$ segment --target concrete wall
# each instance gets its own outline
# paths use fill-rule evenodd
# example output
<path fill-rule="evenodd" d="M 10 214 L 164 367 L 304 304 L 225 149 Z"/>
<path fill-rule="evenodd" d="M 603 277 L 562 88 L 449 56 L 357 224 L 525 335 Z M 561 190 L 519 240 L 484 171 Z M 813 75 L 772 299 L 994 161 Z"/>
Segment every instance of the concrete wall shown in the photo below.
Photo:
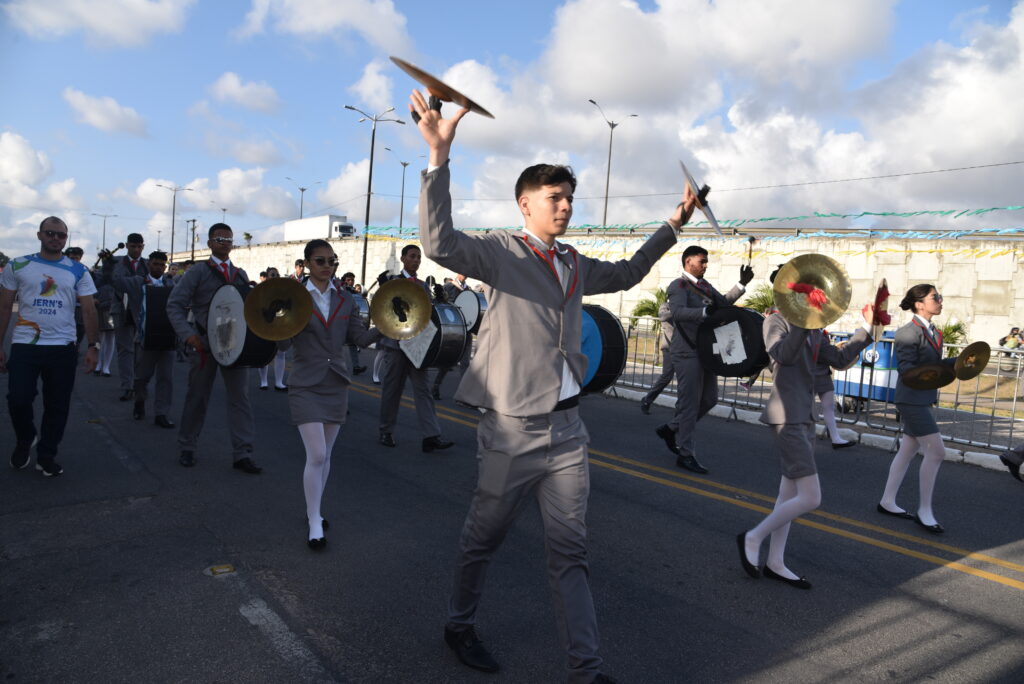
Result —
<path fill-rule="evenodd" d="M 924 282 L 935 283 L 946 300 L 941 322 L 955 318 L 967 323 L 969 340 L 986 340 L 993 344 L 1014 325 L 1024 325 L 1024 246 L 1009 242 L 948 240 L 884 240 L 807 238 L 789 239 L 770 238 L 756 244 L 753 255 L 754 278 L 751 289 L 762 283 L 776 266 L 799 254 L 818 253 L 830 256 L 844 265 L 850 276 L 854 291 L 851 312 L 831 328 L 836 331 L 856 328 L 860 306 L 872 300 L 879 281 L 885 276 L 891 292 L 890 311 L 899 325 L 910 317 L 896 307 L 909 285 Z M 679 275 L 681 252 L 695 241 L 683 238 L 652 270 L 638 286 L 627 292 L 593 297 L 587 299 L 617 313 L 628 314 L 638 301 L 651 296 L 651 291 L 666 286 Z M 747 241 L 743 238 L 700 239 L 699 243 L 712 253 L 707 278 L 723 292 L 737 282 L 739 267 L 747 261 Z M 276 266 L 283 274 L 291 272 L 294 260 L 301 257 L 305 241 L 236 247 L 231 258 L 254 278 L 268 266 Z M 587 256 L 610 260 L 628 258 L 646 237 L 578 237 L 565 240 Z M 400 266 L 398 255 L 406 240 L 370 238 L 367 259 L 367 279 L 371 282 L 385 267 L 396 273 Z M 341 262 L 339 272 L 352 271 L 360 278 L 363 243 L 361 237 L 332 241 Z M 433 275 L 439 280 L 452 274 L 425 258 L 419 275 Z M 206 258 L 207 250 L 195 252 L 197 258 Z M 174 260 L 187 258 L 187 254 L 178 254 Z"/>

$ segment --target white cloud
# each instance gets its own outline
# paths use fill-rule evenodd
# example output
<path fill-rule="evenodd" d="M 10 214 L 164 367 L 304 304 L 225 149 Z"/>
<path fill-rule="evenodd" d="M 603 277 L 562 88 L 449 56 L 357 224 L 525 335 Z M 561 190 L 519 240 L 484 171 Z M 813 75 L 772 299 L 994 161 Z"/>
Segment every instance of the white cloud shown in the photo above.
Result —
<path fill-rule="evenodd" d="M 363 159 L 358 162 L 348 162 L 337 176 L 327 181 L 325 188 L 315 194 L 319 206 L 313 206 L 308 197 L 306 203 L 307 215 L 317 210 L 347 216 L 352 224 L 361 226 L 365 217 L 366 187 L 369 163 L 368 159 Z M 375 194 L 371 201 L 370 225 L 397 225 L 399 202 L 392 199 Z M 376 182 L 375 193 L 384 192 Z M 411 209 L 411 202 L 406 202 L 405 208 L 407 212 Z M 404 225 L 410 225 L 407 220 Z"/>
<path fill-rule="evenodd" d="M 45 0 L 11 0 L 1 7 L 13 26 L 36 38 L 52 39 L 83 31 L 92 43 L 103 46 L 129 47 L 143 45 L 155 34 L 178 32 L 182 29 L 188 10 L 196 0 Z"/>
<path fill-rule="evenodd" d="M 221 102 L 229 102 L 237 104 L 248 109 L 269 113 L 276 111 L 281 103 L 275 89 L 264 82 L 243 82 L 235 72 L 225 72 L 209 87 L 209 91 L 214 98 Z"/>
<path fill-rule="evenodd" d="M 30 186 L 40 183 L 51 173 L 52 169 L 48 156 L 44 153 L 33 149 L 29 141 L 19 134 L 9 131 L 5 131 L 0 134 L 0 182 L 7 182 Z"/>
<path fill-rule="evenodd" d="M 247 14 L 243 24 L 235 33 L 241 37 L 252 36 L 263 32 L 269 19 L 277 32 L 302 36 L 335 36 L 341 39 L 353 31 L 373 47 L 392 52 L 401 50 L 407 53 L 412 42 L 406 31 L 406 17 L 397 11 L 392 0 L 253 0 L 251 8 Z"/>
<path fill-rule="evenodd" d="M 392 105 L 392 80 L 383 71 L 389 63 L 379 60 L 374 60 L 367 64 L 359 81 L 348 88 L 349 92 L 354 94 L 359 98 L 360 102 L 370 108 L 373 112 L 382 111 Z"/>
<path fill-rule="evenodd" d="M 145 120 L 133 108 L 122 106 L 110 97 L 94 97 L 72 88 L 68 87 L 63 90 L 63 97 L 76 113 L 78 121 L 108 132 L 120 132 L 143 138 L 147 135 Z"/>

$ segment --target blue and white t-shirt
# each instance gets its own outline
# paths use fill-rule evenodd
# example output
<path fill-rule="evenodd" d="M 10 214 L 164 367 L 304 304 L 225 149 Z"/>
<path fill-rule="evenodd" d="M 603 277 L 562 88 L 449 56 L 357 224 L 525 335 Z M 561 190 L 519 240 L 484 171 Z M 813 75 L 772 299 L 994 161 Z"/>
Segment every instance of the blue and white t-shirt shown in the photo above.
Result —
<path fill-rule="evenodd" d="M 18 316 L 13 333 L 12 344 L 61 345 L 72 343 L 76 340 L 75 307 L 78 297 L 95 294 L 97 290 L 92 279 L 85 266 L 65 256 L 56 262 L 43 259 L 38 253 L 11 260 L 0 276 L 0 288 L 17 292 Z"/>

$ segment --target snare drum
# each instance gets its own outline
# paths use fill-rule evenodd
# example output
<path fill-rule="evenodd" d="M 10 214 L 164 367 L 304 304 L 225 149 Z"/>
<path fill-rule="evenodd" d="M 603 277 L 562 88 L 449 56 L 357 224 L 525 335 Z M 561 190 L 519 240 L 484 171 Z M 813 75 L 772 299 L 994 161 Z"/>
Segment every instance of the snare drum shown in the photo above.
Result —
<path fill-rule="evenodd" d="M 435 303 L 432 308 L 430 323 L 424 331 L 411 339 L 399 341 L 399 346 L 417 369 L 432 368 L 448 368 L 456 365 L 462 356 L 469 341 L 469 337 L 464 316 L 459 308 L 453 304 Z"/>
<path fill-rule="evenodd" d="M 232 285 L 223 285 L 214 295 L 209 308 L 207 333 L 211 353 L 218 364 L 231 368 L 248 367 L 263 367 L 272 361 L 277 351 L 276 343 L 258 337 L 248 329 L 244 316 L 244 301 L 238 290 Z"/>
<path fill-rule="evenodd" d="M 599 393 L 614 384 L 624 369 L 627 352 L 627 337 L 617 317 L 606 309 L 597 305 L 584 304 L 582 314 L 581 352 L 588 358 L 588 364 L 581 388 L 583 393 Z"/>
<path fill-rule="evenodd" d="M 482 323 L 483 317 L 487 309 L 487 301 L 483 293 L 471 290 L 463 290 L 455 299 L 454 303 L 461 311 L 464 317 L 469 334 L 477 334 Z"/>
<path fill-rule="evenodd" d="M 139 336 L 143 350 L 156 351 L 173 350 L 176 346 L 176 336 L 167 315 L 166 306 L 171 289 L 167 287 L 145 285 L 142 289 L 142 307 L 139 317 Z"/>
<path fill-rule="evenodd" d="M 749 377 L 755 375 L 768 366 L 769 357 L 764 344 L 763 332 L 764 316 L 751 309 L 724 305 L 706 318 L 698 327 L 696 345 L 697 354 L 704 371 L 725 377 Z"/>

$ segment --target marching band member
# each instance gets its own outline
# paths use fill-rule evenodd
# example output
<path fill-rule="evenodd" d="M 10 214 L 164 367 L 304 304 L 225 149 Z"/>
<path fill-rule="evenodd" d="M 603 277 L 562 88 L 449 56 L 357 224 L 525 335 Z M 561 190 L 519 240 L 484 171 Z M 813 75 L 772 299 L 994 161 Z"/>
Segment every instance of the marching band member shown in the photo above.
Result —
<path fill-rule="evenodd" d="M 420 117 L 419 129 L 430 148 L 429 167 L 421 176 L 420 223 L 426 254 L 442 266 L 483 281 L 488 303 L 475 354 L 454 398 L 484 411 L 478 426 L 478 482 L 461 535 L 453 592 L 449 604 L 445 640 L 463 664 L 482 671 L 495 672 L 499 667 L 477 636 L 474 627 L 487 567 L 526 500 L 536 496 L 544 523 L 549 583 L 553 593 L 559 635 L 568 656 L 569 682 L 612 681 L 600 672 L 596 618 L 588 580 L 585 515 L 589 490 L 587 435 L 577 405 L 587 361 L 581 352 L 582 296 L 628 289 L 643 279 L 657 259 L 676 242 L 675 236 L 694 208 L 695 197 L 689 191 L 670 219 L 628 260 L 611 263 L 591 259 L 555 239 L 566 231 L 571 216 L 575 177 L 569 167 L 540 164 L 524 170 L 514 192 L 526 225 L 524 231 L 497 231 L 473 236 L 453 229 L 450 191 L 449 154 L 458 122 L 470 110 L 462 109 L 448 120 L 428 107 L 420 91 L 412 92 L 410 110 Z"/>
<path fill-rule="evenodd" d="M 379 340 L 381 336 L 376 328 L 368 330 L 358 313 L 353 297 L 332 284 L 331 276 L 339 261 L 329 243 L 321 239 L 314 239 L 305 246 L 305 264 L 309 272 L 305 285 L 314 303 L 313 312 L 307 325 L 295 337 L 277 343 L 280 350 L 295 349 L 288 390 L 288 398 L 292 421 L 297 427 L 306 452 L 303 481 L 308 523 L 308 546 L 316 551 L 326 545 L 324 531 L 326 524 L 321 515 L 321 503 L 330 468 L 331 451 L 342 426 L 346 420 L 349 386 L 353 378 L 346 345 L 355 344 L 365 347 Z"/>
<path fill-rule="evenodd" d="M 210 260 L 189 268 L 171 293 L 167 305 L 167 313 L 176 334 L 198 353 L 192 355 L 188 386 L 178 436 L 180 450 L 179 463 L 185 467 L 194 467 L 197 441 L 206 417 L 212 386 L 219 368 L 227 394 L 227 415 L 232 444 L 233 467 L 248 474 L 258 474 L 263 471 L 251 458 L 255 436 L 254 421 L 248 394 L 248 368 L 220 367 L 209 353 L 208 322 L 210 304 L 215 293 L 226 284 L 246 290 L 249 279 L 245 272 L 231 264 L 229 257 L 233 244 L 233 231 L 226 223 L 216 223 L 209 228 L 207 244 L 211 251 Z M 195 325 L 189 323 L 186 315 L 190 307 Z"/>
<path fill-rule="evenodd" d="M 651 406 L 656 399 L 675 377 L 675 373 L 672 362 L 671 349 L 671 344 L 674 328 L 671 309 L 667 301 L 659 305 L 658 316 L 660 322 L 659 347 L 662 354 L 662 373 L 645 396 L 640 400 L 640 409 L 645 414 L 649 414 Z"/>
<path fill-rule="evenodd" d="M 119 400 L 124 401 L 132 400 L 134 382 L 136 323 L 131 312 L 125 309 L 123 300 L 126 292 L 122 285 L 128 277 L 139 275 L 144 276 L 148 271 L 145 259 L 141 256 L 145 245 L 142 236 L 136 233 L 131 233 L 126 237 L 127 254 L 117 260 L 110 275 L 114 290 L 114 296 L 111 302 L 111 309 L 114 319 L 118 370 L 123 393 Z"/>
<path fill-rule="evenodd" d="M 880 513 L 913 520 L 934 534 L 941 534 L 945 529 L 935 518 L 932 506 L 932 498 L 939 468 L 945 456 L 945 448 L 931 407 L 938 401 L 938 390 L 915 390 L 904 384 L 902 377 L 909 370 L 920 365 L 934 363 L 955 364 L 955 358 L 942 359 L 943 334 L 932 324 L 932 318 L 942 313 L 942 295 L 931 284 L 918 284 L 909 289 L 900 304 L 901 309 L 913 312 L 913 318 L 896 332 L 894 346 L 899 378 L 896 387 L 894 403 L 899 412 L 904 436 L 891 464 L 885 488 L 877 509 Z M 896 504 L 896 497 L 910 463 L 919 450 L 924 453 L 919 471 L 919 502 L 916 514 L 909 513 Z"/>

